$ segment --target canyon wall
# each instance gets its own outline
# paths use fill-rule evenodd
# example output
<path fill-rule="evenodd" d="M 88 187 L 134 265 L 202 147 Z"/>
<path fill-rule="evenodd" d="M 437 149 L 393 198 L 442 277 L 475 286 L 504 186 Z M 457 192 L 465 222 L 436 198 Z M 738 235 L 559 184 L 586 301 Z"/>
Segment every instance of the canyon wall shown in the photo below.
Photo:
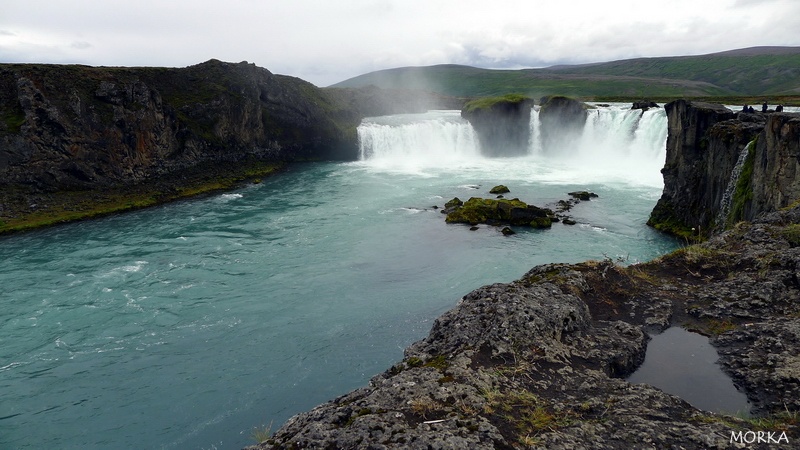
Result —
<path fill-rule="evenodd" d="M 357 127 L 364 116 L 425 111 L 432 108 L 460 107 L 461 101 L 427 93 L 382 90 L 375 88 L 351 89 L 321 89 L 300 79 L 275 74 L 245 62 L 235 64 L 214 60 L 184 68 L 154 68 L 94 67 L 70 65 L 0 64 L 0 233 L 39 226 L 159 203 L 230 185 L 229 180 L 264 175 L 285 162 L 315 160 L 352 160 L 358 158 Z"/>
<path fill-rule="evenodd" d="M 800 115 L 787 113 L 735 113 L 720 105 L 680 100 L 665 105 L 668 118 L 668 135 L 665 166 L 662 170 L 664 178 L 664 190 L 647 223 L 658 229 L 684 237 L 707 236 L 727 228 L 742 220 L 752 220 L 760 214 L 783 208 L 800 199 L 798 156 L 800 155 Z"/>

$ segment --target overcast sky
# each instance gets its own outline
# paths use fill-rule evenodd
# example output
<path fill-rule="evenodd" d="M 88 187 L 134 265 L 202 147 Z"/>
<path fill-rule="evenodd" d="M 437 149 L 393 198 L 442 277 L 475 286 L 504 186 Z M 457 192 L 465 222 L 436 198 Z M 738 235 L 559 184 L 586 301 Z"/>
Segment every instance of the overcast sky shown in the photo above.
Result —
<path fill-rule="evenodd" d="M 454 63 L 490 68 L 544 67 L 557 64 L 594 62 L 641 57 L 694 55 L 754 46 L 800 46 L 800 0 L 490 0 L 31 0 L 3 0 L 0 9 L 0 62 L 78 63 L 91 65 L 184 67 L 214 58 L 231 62 L 248 61 L 277 73 L 300 77 L 322 87 L 370 71 L 396 67 Z"/>

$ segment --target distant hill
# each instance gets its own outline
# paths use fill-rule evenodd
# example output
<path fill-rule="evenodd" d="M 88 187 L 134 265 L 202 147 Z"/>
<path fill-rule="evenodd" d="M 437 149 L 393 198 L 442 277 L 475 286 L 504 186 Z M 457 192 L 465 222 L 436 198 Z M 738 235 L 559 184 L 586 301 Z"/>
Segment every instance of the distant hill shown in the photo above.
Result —
<path fill-rule="evenodd" d="M 420 89 L 458 97 L 501 95 L 514 92 L 536 97 L 543 95 L 556 94 L 584 97 L 674 97 L 679 96 L 708 97 L 723 96 L 800 95 L 800 47 L 754 47 L 704 55 L 630 59 L 610 62 L 579 65 L 563 65 L 540 69 L 497 70 L 458 65 L 440 65 L 421 67 L 405 67 L 372 72 L 340 82 L 331 87 L 359 87 L 373 85 L 383 88 L 404 89 Z"/>

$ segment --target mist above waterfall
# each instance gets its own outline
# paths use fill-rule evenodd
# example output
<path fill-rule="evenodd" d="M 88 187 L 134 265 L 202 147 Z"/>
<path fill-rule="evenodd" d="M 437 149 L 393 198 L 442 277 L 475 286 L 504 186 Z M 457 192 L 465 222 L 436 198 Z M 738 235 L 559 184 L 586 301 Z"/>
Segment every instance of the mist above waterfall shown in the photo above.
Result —
<path fill-rule="evenodd" d="M 664 165 L 667 133 L 667 121 L 664 109 L 632 110 L 628 104 L 613 104 L 589 110 L 582 128 L 544 130 L 540 120 L 538 107 L 532 110 L 530 125 L 530 138 L 527 155 L 510 158 L 489 158 L 481 155 L 491 152 L 482 151 L 475 132 L 467 121 L 461 118 L 458 111 L 431 111 L 427 113 L 386 116 L 365 119 L 358 128 L 361 163 L 381 170 L 412 171 L 433 175 L 439 171 L 470 170 L 481 172 L 502 171 L 504 179 L 522 179 L 556 183 L 578 183 L 617 182 L 658 187 L 664 186 L 660 170 Z M 562 136 L 554 138 L 554 133 L 562 133 Z M 548 131 L 550 138 L 543 139 Z"/>

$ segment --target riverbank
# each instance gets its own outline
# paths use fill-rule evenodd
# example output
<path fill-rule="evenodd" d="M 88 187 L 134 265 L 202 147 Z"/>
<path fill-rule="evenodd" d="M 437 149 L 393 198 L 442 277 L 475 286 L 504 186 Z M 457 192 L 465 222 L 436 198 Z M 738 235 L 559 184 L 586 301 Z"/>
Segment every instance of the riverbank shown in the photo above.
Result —
<path fill-rule="evenodd" d="M 15 186 L 4 190 L 0 198 L 0 235 L 34 229 L 64 223 L 90 219 L 139 209 L 195 197 L 219 191 L 232 189 L 245 183 L 259 182 L 263 178 L 284 170 L 285 164 L 256 161 L 225 164 L 204 164 L 167 176 L 131 185 L 124 185 L 101 190 L 94 189 L 41 192 L 22 186 Z"/>

